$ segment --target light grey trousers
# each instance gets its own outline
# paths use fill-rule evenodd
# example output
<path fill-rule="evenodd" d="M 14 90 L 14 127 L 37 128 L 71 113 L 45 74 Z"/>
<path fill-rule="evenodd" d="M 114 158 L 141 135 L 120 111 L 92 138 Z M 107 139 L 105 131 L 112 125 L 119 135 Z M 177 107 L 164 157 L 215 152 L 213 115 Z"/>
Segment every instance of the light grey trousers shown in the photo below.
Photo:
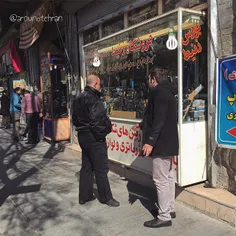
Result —
<path fill-rule="evenodd" d="M 175 183 L 172 168 L 172 157 L 166 157 L 156 156 L 158 157 L 153 157 L 153 180 L 156 187 L 157 192 L 158 204 L 158 217 L 160 220 L 167 221 L 171 220 L 170 212 L 175 212 Z"/>

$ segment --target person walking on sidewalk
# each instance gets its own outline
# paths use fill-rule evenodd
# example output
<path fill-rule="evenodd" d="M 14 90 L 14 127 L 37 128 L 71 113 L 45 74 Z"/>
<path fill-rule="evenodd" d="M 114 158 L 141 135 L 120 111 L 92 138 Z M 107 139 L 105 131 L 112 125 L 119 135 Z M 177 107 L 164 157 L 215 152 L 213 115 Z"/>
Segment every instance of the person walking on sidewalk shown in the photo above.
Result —
<path fill-rule="evenodd" d="M 9 98 L 7 90 L 4 90 L 2 93 L 1 102 L 1 106 L 2 122 L 2 127 L 6 129 L 9 129 L 10 127 L 10 98 Z"/>
<path fill-rule="evenodd" d="M 15 141 L 19 141 L 20 137 L 20 122 L 21 108 L 21 104 L 20 95 L 22 90 L 20 89 L 22 88 L 17 87 L 12 94 L 10 101 L 10 112 L 12 117 L 13 125 L 13 140 Z"/>
<path fill-rule="evenodd" d="M 25 91 L 25 95 L 22 100 L 22 109 L 21 114 L 23 119 L 24 119 L 26 115 L 26 120 L 28 131 L 28 142 L 27 140 L 26 144 L 36 144 L 38 141 L 38 125 L 39 117 L 42 111 L 41 110 L 41 103 L 39 97 L 35 95 L 30 92 L 29 88 L 28 87 Z"/>
<path fill-rule="evenodd" d="M 175 183 L 172 170 L 172 157 L 178 155 L 179 149 L 178 131 L 177 122 L 177 105 L 175 96 L 177 91 L 168 79 L 168 74 L 167 70 L 156 67 L 150 70 L 148 83 L 151 90 L 148 100 L 148 104 L 142 122 L 133 127 L 134 130 L 143 129 L 143 141 L 144 145 L 142 150 L 144 156 L 151 156 L 153 159 L 153 180 L 157 190 L 158 206 L 158 214 L 157 218 L 150 221 L 145 222 L 143 226 L 147 227 L 156 228 L 169 226 L 173 225 L 171 219 L 176 217 L 174 204 L 175 198 Z"/>
<path fill-rule="evenodd" d="M 107 174 L 109 170 L 108 165 L 108 159 L 106 139 L 106 135 L 110 133 L 112 129 L 111 122 L 106 113 L 106 110 L 103 103 L 100 98 L 101 97 L 100 90 L 100 79 L 94 75 L 89 75 L 87 81 L 87 85 L 83 93 L 82 93 L 75 99 L 73 107 L 73 113 L 72 117 L 74 126 L 78 132 L 78 140 L 82 150 L 82 167 L 80 171 L 79 198 L 79 203 L 82 204 L 96 199 L 93 193 L 93 172 L 95 176 L 98 189 L 99 197 L 100 202 L 111 207 L 118 207 L 119 203 L 113 198 Z"/>

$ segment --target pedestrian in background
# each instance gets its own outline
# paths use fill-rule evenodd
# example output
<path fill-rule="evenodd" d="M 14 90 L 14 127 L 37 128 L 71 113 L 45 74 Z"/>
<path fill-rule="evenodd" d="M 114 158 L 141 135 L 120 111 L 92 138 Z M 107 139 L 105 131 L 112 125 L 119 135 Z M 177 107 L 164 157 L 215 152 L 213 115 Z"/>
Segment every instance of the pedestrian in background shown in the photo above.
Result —
<path fill-rule="evenodd" d="M 15 141 L 19 141 L 20 139 L 20 125 L 21 107 L 21 101 L 20 96 L 22 91 L 21 88 L 17 87 L 14 91 L 11 96 L 10 103 L 10 112 L 12 117 L 13 127 L 13 140 Z"/>
<path fill-rule="evenodd" d="M 2 125 L 1 123 L 2 128 L 9 129 L 10 127 L 10 99 L 8 95 L 8 91 L 6 90 L 5 89 L 2 93 L 1 102 L 1 107 L 2 121 Z"/>
<path fill-rule="evenodd" d="M 150 71 L 148 83 L 151 90 L 149 95 L 148 102 L 144 115 L 143 120 L 141 123 L 132 128 L 137 131 L 141 128 L 143 131 L 143 156 L 151 156 L 153 159 L 153 180 L 157 190 L 158 208 L 158 214 L 157 219 L 145 222 L 143 226 L 155 228 L 170 226 L 172 225 L 171 218 L 176 218 L 175 207 L 175 183 L 172 168 L 172 157 L 178 155 L 179 147 L 177 119 L 177 105 L 175 96 L 177 93 L 177 89 L 169 82 L 168 75 L 168 70 L 155 67 Z"/>
<path fill-rule="evenodd" d="M 25 117 L 24 120 L 21 115 L 21 122 L 22 122 L 21 124 L 24 128 L 22 133 L 21 134 L 22 138 L 23 136 L 23 141 L 28 141 L 28 128 Z M 22 100 L 25 95 L 25 88 L 23 88 L 22 91 L 20 98 L 21 96 L 21 103 L 22 101 Z"/>
<path fill-rule="evenodd" d="M 75 99 L 73 107 L 73 114 L 72 118 L 78 132 L 78 140 L 82 150 L 82 167 L 80 171 L 79 200 L 79 204 L 84 204 L 89 201 L 95 200 L 96 198 L 93 194 L 93 172 L 95 176 L 98 189 L 99 197 L 100 202 L 111 207 L 118 207 L 120 204 L 113 198 L 107 174 L 109 170 L 108 165 L 108 159 L 106 139 L 107 134 L 111 133 L 112 127 L 111 122 L 106 113 L 106 110 L 103 103 L 100 98 L 101 97 L 100 90 L 100 79 L 94 75 L 89 75 L 87 81 L 87 85 L 83 93 Z"/>
<path fill-rule="evenodd" d="M 38 123 L 40 115 L 42 111 L 41 104 L 39 97 L 31 93 L 30 89 L 28 88 L 26 88 L 24 97 L 22 99 L 22 108 L 21 113 L 22 119 L 26 118 L 26 120 L 28 131 L 28 142 L 27 140 L 26 144 L 36 144 L 38 141 Z"/>

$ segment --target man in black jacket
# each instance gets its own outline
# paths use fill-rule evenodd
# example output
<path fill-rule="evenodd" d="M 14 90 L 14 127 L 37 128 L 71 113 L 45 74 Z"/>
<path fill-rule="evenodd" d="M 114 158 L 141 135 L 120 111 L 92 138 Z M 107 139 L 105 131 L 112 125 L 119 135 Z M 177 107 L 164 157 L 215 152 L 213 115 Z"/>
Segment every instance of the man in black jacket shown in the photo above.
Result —
<path fill-rule="evenodd" d="M 76 127 L 78 132 L 78 140 L 82 150 L 82 167 L 80 171 L 79 203 L 84 204 L 89 201 L 95 200 L 95 196 L 93 194 L 93 172 L 95 175 L 100 201 L 102 203 L 112 207 L 118 207 L 119 203 L 114 199 L 112 195 L 108 178 L 108 160 L 106 140 L 106 136 L 111 132 L 112 128 L 111 122 L 106 113 L 106 110 L 103 103 L 100 98 L 101 97 L 100 90 L 100 79 L 94 75 L 89 75 L 87 79 L 87 85 L 83 93 L 81 94 L 75 99 L 73 107 L 73 116 L 72 114 L 73 123 Z"/>
<path fill-rule="evenodd" d="M 3 94 L 1 98 L 0 97 L 1 102 L 1 106 L 2 122 L 2 127 L 6 129 L 10 128 L 10 98 L 9 98 L 7 90 L 5 90 L 1 93 Z"/>
<path fill-rule="evenodd" d="M 158 215 L 157 219 L 145 222 L 143 226 L 155 228 L 163 227 L 172 225 L 171 219 L 176 217 L 174 205 L 175 193 L 175 184 L 172 169 L 172 157 L 178 155 L 179 148 L 177 118 L 177 105 L 175 95 L 177 94 L 177 90 L 168 80 L 168 75 L 167 70 L 155 67 L 150 71 L 148 84 L 151 90 L 148 101 L 148 104 L 144 115 L 143 122 L 142 122 L 134 127 L 137 131 L 140 127 L 143 131 L 143 156 L 151 156 L 153 159 L 153 179 L 156 187 L 158 200 Z"/>

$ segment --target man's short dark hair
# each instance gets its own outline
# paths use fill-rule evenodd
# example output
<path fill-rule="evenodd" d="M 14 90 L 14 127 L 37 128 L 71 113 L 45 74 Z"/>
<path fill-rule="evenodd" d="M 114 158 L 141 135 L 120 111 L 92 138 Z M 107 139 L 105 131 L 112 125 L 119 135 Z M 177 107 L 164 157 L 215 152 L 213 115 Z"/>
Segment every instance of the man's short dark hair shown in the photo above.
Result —
<path fill-rule="evenodd" d="M 169 82 L 168 74 L 168 70 L 164 68 L 157 67 L 153 67 L 153 69 L 152 67 L 149 73 L 151 76 L 151 78 L 155 78 L 155 79 L 159 84 L 167 82 Z"/>
<path fill-rule="evenodd" d="M 20 87 L 16 87 L 15 90 L 15 92 L 17 92 L 22 89 Z"/>

